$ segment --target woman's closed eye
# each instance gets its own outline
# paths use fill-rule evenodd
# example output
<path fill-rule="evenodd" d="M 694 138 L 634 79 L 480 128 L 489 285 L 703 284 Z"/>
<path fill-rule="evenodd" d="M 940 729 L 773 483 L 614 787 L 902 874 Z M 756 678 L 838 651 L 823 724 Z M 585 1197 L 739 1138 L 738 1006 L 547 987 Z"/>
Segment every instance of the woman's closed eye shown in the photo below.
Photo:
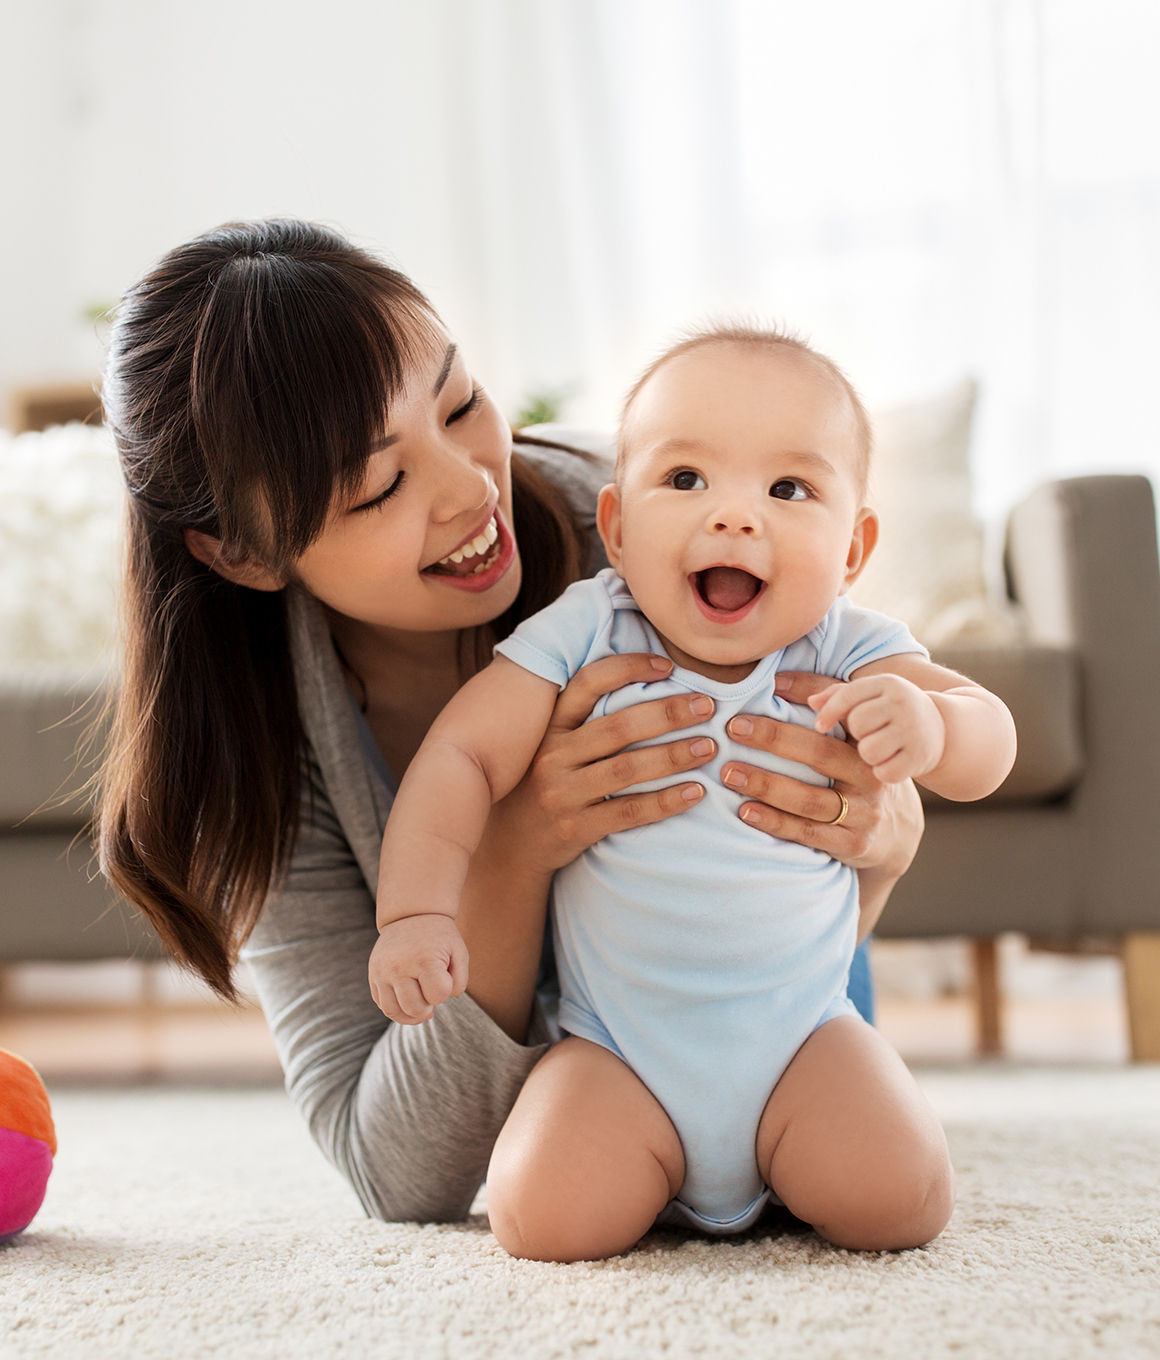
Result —
<path fill-rule="evenodd" d="M 809 494 L 803 484 L 793 479 L 780 479 L 771 486 L 769 495 L 774 498 L 784 500 L 800 500 L 807 499 Z"/>
<path fill-rule="evenodd" d="M 404 480 L 404 473 L 400 470 L 390 484 L 379 494 L 367 501 L 353 507 L 350 513 L 359 513 L 371 510 L 383 504 L 394 496 L 400 490 Z"/>
<path fill-rule="evenodd" d="M 469 415 L 481 405 L 484 393 L 483 388 L 474 384 L 471 395 L 467 401 L 453 411 L 447 418 L 445 423 L 449 426 Z"/>

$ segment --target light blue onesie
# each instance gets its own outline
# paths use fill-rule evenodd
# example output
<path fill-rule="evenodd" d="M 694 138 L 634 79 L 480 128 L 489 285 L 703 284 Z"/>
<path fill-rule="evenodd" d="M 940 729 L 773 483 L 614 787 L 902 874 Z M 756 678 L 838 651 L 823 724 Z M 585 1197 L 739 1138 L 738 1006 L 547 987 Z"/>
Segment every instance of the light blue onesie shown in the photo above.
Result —
<path fill-rule="evenodd" d="M 719 747 L 713 761 L 692 775 L 705 783 L 705 797 L 688 812 L 653 825 L 606 836 L 555 876 L 553 887 L 555 947 L 561 989 L 560 1028 L 608 1048 L 627 1062 L 666 1109 L 681 1139 L 687 1172 L 674 1208 L 695 1225 L 713 1232 L 738 1232 L 754 1221 L 769 1197 L 755 1160 L 755 1132 L 771 1090 L 803 1041 L 826 1019 L 855 1012 L 844 991 L 856 940 L 858 897 L 854 872 L 821 852 L 761 835 L 738 819 L 742 798 L 719 782 L 722 764 L 736 758 L 816 784 L 829 783 L 811 769 L 731 742 L 725 726 L 736 713 L 762 714 L 812 727 L 816 714 L 774 695 L 774 678 L 779 669 L 808 671 L 843 679 L 871 661 L 902 653 L 927 654 L 902 624 L 838 598 L 822 622 L 805 637 L 759 662 L 747 679 L 728 686 L 676 667 L 666 680 L 628 686 L 600 699 L 589 720 L 666 695 L 700 692 L 715 699 L 715 714 L 681 736 L 710 735 Z M 612 568 L 571 586 L 558 601 L 529 619 L 495 649 L 522 667 L 563 687 L 583 666 L 606 655 L 645 651 L 666 656 L 658 636 Z M 674 774 L 635 791 L 687 781 L 689 774 Z"/>

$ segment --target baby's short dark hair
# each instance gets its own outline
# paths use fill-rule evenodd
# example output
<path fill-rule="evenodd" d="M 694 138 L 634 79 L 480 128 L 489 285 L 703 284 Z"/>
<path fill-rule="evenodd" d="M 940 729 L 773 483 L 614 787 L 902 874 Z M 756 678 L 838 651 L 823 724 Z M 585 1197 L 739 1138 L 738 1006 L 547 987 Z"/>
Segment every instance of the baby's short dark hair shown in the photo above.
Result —
<path fill-rule="evenodd" d="M 792 351 L 811 361 L 830 378 L 848 401 L 854 415 L 859 449 L 859 481 L 862 492 L 866 490 L 872 446 L 872 428 L 869 416 L 859 395 L 842 370 L 834 361 L 817 351 L 797 335 L 778 327 L 725 322 L 688 332 L 656 358 L 639 377 L 626 396 L 621 413 L 617 455 L 617 474 L 619 478 L 624 455 L 624 430 L 632 405 L 642 389 L 657 371 L 670 361 L 687 353 L 711 346 L 734 345 L 749 349 Z"/>

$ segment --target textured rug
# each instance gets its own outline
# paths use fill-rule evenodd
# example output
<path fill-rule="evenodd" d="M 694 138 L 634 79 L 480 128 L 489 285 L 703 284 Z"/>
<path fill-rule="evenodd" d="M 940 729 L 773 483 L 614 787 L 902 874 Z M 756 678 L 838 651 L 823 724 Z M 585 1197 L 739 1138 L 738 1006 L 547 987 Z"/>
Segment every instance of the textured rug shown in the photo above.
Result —
<path fill-rule="evenodd" d="M 317 1153 L 280 1091 L 60 1091 L 54 1097 L 61 1147 L 48 1198 L 32 1229 L 0 1252 L 0 1354 L 6 1357 L 260 1358 L 470 1360 L 585 1356 L 611 1360 L 714 1355 L 811 1360 L 882 1357 L 1156 1357 L 1160 1351 L 1160 1069 L 1048 1070 L 981 1067 L 922 1072 L 922 1082 L 948 1128 L 960 1183 L 959 1206 L 945 1234 L 928 1248 L 896 1254 L 853 1254 L 830 1248 L 809 1232 L 772 1222 L 727 1242 L 658 1232 L 622 1259 L 569 1266 L 515 1262 L 498 1249 L 481 1214 L 458 1226 L 386 1225 L 364 1219 L 348 1189 Z"/>

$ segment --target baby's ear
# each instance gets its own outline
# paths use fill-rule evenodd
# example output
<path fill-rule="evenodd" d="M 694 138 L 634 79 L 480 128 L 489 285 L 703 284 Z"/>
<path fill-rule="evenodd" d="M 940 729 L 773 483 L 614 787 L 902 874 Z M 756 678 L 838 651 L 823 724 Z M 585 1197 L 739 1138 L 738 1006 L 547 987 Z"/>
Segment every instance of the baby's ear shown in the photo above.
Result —
<path fill-rule="evenodd" d="M 846 571 L 843 587 L 843 593 L 848 590 L 861 573 L 870 557 L 878 541 L 879 533 L 879 522 L 876 513 L 867 506 L 858 512 L 852 535 L 846 563 Z"/>
<path fill-rule="evenodd" d="M 619 486 L 614 483 L 604 486 L 599 493 L 596 511 L 596 525 L 604 546 L 609 562 L 615 569 L 619 570 L 622 553 L 621 544 L 621 495 Z"/>

